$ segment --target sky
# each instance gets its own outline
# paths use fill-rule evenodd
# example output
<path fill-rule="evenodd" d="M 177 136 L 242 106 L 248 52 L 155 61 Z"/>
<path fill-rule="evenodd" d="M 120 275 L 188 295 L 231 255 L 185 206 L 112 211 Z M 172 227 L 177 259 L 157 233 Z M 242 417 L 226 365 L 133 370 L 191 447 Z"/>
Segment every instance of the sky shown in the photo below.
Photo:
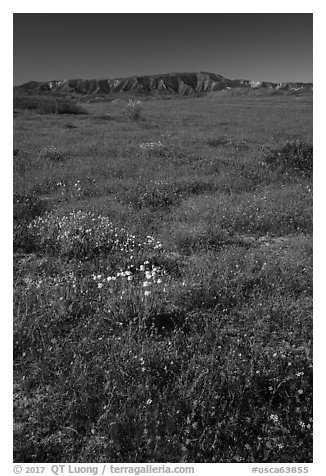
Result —
<path fill-rule="evenodd" d="M 170 14 L 102 13 L 98 14 L 14 13 L 13 18 L 13 63 L 14 85 L 19 85 L 31 80 L 40 81 L 71 79 L 107 79 L 152 74 L 207 71 L 232 79 L 247 79 L 259 81 L 286 82 L 313 82 L 313 15 L 309 13 L 246 13 L 223 14 L 219 13 Z"/>

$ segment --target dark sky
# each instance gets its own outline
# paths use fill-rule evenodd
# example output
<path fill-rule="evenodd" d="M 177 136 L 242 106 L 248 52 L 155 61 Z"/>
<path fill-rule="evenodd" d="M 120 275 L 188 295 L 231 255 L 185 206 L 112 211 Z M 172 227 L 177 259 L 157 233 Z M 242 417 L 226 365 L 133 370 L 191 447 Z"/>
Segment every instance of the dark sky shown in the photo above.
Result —
<path fill-rule="evenodd" d="M 33 14 L 14 14 L 14 84 L 18 85 L 31 80 L 42 81 L 58 79 L 97 78 L 113 78 L 160 73 L 209 71 L 233 79 L 249 79 L 254 80 L 312 82 L 313 64 L 313 15 L 300 13 L 280 14 L 221 14 L 217 13 L 199 14 L 109 14 Z"/>

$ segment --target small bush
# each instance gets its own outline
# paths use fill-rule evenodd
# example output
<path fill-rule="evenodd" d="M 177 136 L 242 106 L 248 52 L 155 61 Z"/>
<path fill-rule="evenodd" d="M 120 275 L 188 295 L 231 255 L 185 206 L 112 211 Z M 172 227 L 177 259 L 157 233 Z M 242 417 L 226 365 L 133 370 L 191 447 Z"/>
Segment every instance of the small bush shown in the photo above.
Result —
<path fill-rule="evenodd" d="M 215 188 L 215 183 L 205 178 L 194 178 L 196 179 L 181 178 L 181 179 L 170 181 L 150 181 L 144 185 L 136 187 L 128 191 L 125 199 L 135 207 L 140 209 L 146 207 L 153 209 L 167 209 L 175 205 L 179 205 L 185 197 L 193 195 L 199 195 L 203 193 L 212 192 Z"/>
<path fill-rule="evenodd" d="M 230 140 L 227 138 L 223 137 L 220 137 L 216 138 L 208 139 L 207 144 L 212 147 L 216 147 L 228 145 L 230 144 Z"/>
<path fill-rule="evenodd" d="M 69 159 L 69 156 L 65 156 L 63 153 L 58 150 L 56 146 L 52 145 L 44 147 L 44 149 L 39 153 L 39 158 L 44 159 L 48 159 L 52 161 L 57 162 L 64 161 L 65 159 Z"/>
<path fill-rule="evenodd" d="M 238 150 L 241 151 L 245 151 L 249 150 L 249 147 L 246 141 L 246 140 L 237 141 L 222 136 L 216 138 L 208 139 L 207 144 L 211 147 L 215 148 L 223 146 L 228 146 L 233 147 Z"/>
<path fill-rule="evenodd" d="M 144 207 L 155 209 L 167 209 L 175 204 L 180 203 L 181 199 L 180 195 L 176 189 L 175 184 L 161 181 L 153 182 L 151 181 L 144 186 L 138 187 L 127 192 L 126 199 L 135 207 L 140 209 Z"/>
<path fill-rule="evenodd" d="M 15 192 L 13 199 L 13 216 L 14 220 L 22 219 L 25 220 L 31 220 L 40 215 L 46 211 L 45 201 L 41 199 L 35 195 L 22 195 Z"/>
<path fill-rule="evenodd" d="M 282 147 L 268 153 L 265 157 L 266 164 L 273 169 L 278 169 L 281 173 L 295 172 L 309 175 L 312 174 L 313 166 L 313 145 L 297 140 L 298 141 L 288 142 Z"/>
<path fill-rule="evenodd" d="M 137 100 L 132 100 L 130 99 L 126 107 L 125 113 L 129 119 L 133 120 L 137 120 L 140 118 L 141 114 L 141 102 Z"/>
<path fill-rule="evenodd" d="M 65 114 L 80 115 L 87 114 L 87 113 L 84 108 L 83 108 L 72 101 L 67 99 L 65 99 L 65 100 L 57 102 L 57 110 L 55 111 L 59 114 Z"/>

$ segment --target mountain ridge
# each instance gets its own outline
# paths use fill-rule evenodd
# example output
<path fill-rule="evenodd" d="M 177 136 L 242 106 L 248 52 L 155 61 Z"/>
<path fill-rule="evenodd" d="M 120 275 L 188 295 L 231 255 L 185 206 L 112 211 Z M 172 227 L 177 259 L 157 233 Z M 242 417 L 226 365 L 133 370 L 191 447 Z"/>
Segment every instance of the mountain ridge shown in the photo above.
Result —
<path fill-rule="evenodd" d="M 125 78 L 105 79 L 77 79 L 45 81 L 43 82 L 31 81 L 15 87 L 21 90 L 32 92 L 77 93 L 86 95 L 103 94 L 109 94 L 130 93 L 150 95 L 153 94 L 175 94 L 184 96 L 236 88 L 249 88 L 256 89 L 263 88 L 273 90 L 312 91 L 312 83 L 296 82 L 279 82 L 255 81 L 240 79 L 229 79 L 218 74 L 207 72 L 199 72 L 195 73 L 169 73 L 150 75 L 133 76 Z"/>

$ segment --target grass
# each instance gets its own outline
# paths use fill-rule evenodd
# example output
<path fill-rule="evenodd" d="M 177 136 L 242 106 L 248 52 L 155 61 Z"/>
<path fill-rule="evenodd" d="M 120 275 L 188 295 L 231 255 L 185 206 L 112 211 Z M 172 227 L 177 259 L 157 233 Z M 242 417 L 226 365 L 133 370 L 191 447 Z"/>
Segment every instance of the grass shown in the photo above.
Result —
<path fill-rule="evenodd" d="M 66 98 L 59 97 L 37 96 L 23 96 L 15 95 L 13 104 L 15 109 L 35 111 L 41 114 L 71 114 L 73 115 L 86 114 L 85 109 L 78 105 L 73 100 Z"/>
<path fill-rule="evenodd" d="M 106 102 L 82 104 L 88 114 L 67 116 L 16 107 L 14 124 L 14 228 L 14 461 L 27 463 L 62 462 L 312 462 L 312 102 L 310 96 L 222 97 L 146 100 L 136 121 L 126 114 L 127 102 L 121 98 Z"/>

